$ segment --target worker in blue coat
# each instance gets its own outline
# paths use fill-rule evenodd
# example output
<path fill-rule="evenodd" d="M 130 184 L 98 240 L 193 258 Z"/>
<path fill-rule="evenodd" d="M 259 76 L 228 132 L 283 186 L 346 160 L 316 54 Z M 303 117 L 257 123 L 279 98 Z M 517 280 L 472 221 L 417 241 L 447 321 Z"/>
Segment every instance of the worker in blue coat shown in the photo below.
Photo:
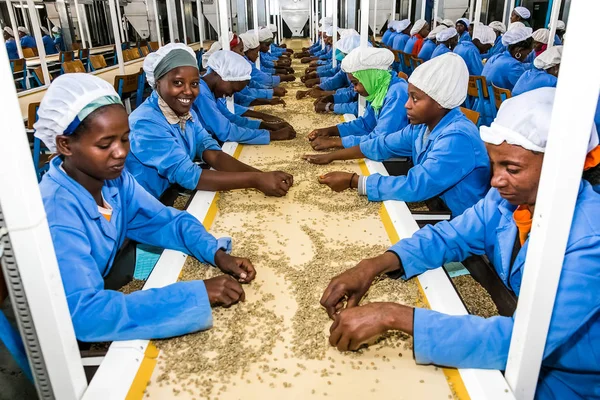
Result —
<path fill-rule="evenodd" d="M 4 27 L 3 32 L 3 36 L 9 60 L 14 60 L 20 58 L 18 52 L 13 30 L 9 27 Z"/>
<path fill-rule="evenodd" d="M 410 38 L 410 32 L 412 25 L 410 20 L 404 19 L 405 20 L 398 21 L 395 25 L 396 35 L 393 39 L 393 42 L 390 47 L 395 50 L 404 51 L 406 44 Z"/>
<path fill-rule="evenodd" d="M 76 337 L 84 342 L 165 338 L 210 328 L 212 324 L 211 306 L 228 306 L 244 299 L 244 291 L 240 284 L 252 281 L 257 273 L 249 260 L 228 255 L 232 245 L 229 238 L 217 239 L 210 235 L 196 218 L 187 213 L 164 206 L 141 187 L 124 167 L 129 148 L 129 126 L 126 111 L 112 85 L 95 76 L 84 74 L 67 74 L 56 79 L 46 93 L 41 103 L 34 132 L 57 157 L 51 159 L 49 172 L 43 176 L 40 189 Z M 126 295 L 113 288 L 106 288 L 104 280 L 109 274 L 126 273 L 115 269 L 128 267 L 114 265 L 115 257 L 126 238 L 152 245 L 184 252 L 219 268 L 228 274 L 211 279 L 175 283 L 159 289 L 145 290 Z"/>
<path fill-rule="evenodd" d="M 37 49 L 37 45 L 35 39 L 31 36 L 30 35 L 29 31 L 24 27 L 20 26 L 19 28 L 18 26 L 18 32 L 20 39 L 22 49 L 23 48 L 28 48 Z"/>
<path fill-rule="evenodd" d="M 321 302 L 334 323 L 330 331 L 330 343 L 341 351 L 353 350 L 390 329 L 406 332 L 414 337 L 414 355 L 417 363 L 442 365 L 448 367 L 506 370 L 514 317 L 499 316 L 487 318 L 471 315 L 448 315 L 431 310 L 392 303 L 374 303 L 358 306 L 374 278 L 383 273 L 395 271 L 405 280 L 452 261 L 461 261 L 473 254 L 487 256 L 503 284 L 519 297 L 530 236 L 537 233 L 531 229 L 552 108 L 553 88 L 542 88 L 504 101 L 492 128 L 482 127 L 482 138 L 488 142 L 487 149 L 493 166 L 492 188 L 485 198 L 453 220 L 425 226 L 410 238 L 401 240 L 380 256 L 366 260 L 334 278 L 324 292 Z M 600 397 L 600 356 L 596 350 L 600 331 L 600 219 L 594 217 L 600 207 L 600 198 L 586 181 L 580 185 L 547 336 L 535 399 L 586 399 Z"/>
<path fill-rule="evenodd" d="M 556 87 L 562 54 L 563 46 L 553 46 L 534 59 L 534 67 L 523 74 L 516 83 L 512 91 L 512 95 L 516 96 L 528 91 L 530 91 L 542 87 Z"/>
<path fill-rule="evenodd" d="M 428 61 L 431 57 L 437 45 L 435 40 L 437 33 L 438 33 L 445 29 L 445 25 L 437 25 L 428 35 L 422 46 L 422 47 L 417 56 L 417 58 L 421 59 L 424 61 Z"/>
<path fill-rule="evenodd" d="M 41 29 L 43 34 L 42 41 L 43 39 L 44 48 L 47 56 L 48 55 L 57 54 L 58 52 L 55 45 L 54 41 L 50 35 L 50 33 L 47 28 L 46 28 L 42 26 Z"/>
<path fill-rule="evenodd" d="M 494 45 L 486 52 L 481 54 L 481 58 L 486 60 L 490 58 L 494 55 L 504 52 L 506 48 L 502 43 L 502 36 L 506 31 L 506 26 L 502 22 L 498 21 L 494 21 L 489 24 L 489 27 L 493 29 L 496 35 L 496 40 L 495 38 Z"/>
<path fill-rule="evenodd" d="M 472 41 L 461 41 L 454 49 L 454 53 L 462 57 L 468 68 L 470 76 L 480 76 L 483 69 L 483 64 L 480 55 L 488 51 L 492 46 L 496 38 L 496 35 L 493 29 L 487 26 L 482 25 L 475 27 L 473 34 Z"/>
<path fill-rule="evenodd" d="M 381 41 L 384 45 L 389 46 L 389 41 L 390 37 L 392 37 L 395 31 L 393 28 L 393 24 L 397 21 L 393 20 L 389 20 L 387 23 L 387 28 L 382 37 Z"/>
<path fill-rule="evenodd" d="M 459 38 L 458 42 L 461 43 L 465 41 L 471 41 L 471 37 L 469 33 L 469 31 L 470 21 L 466 18 L 461 18 L 456 21 L 455 28 L 459 36 Z"/>
<path fill-rule="evenodd" d="M 491 87 L 491 84 L 504 89 L 512 90 L 517 81 L 526 70 L 530 69 L 532 65 L 524 61 L 532 50 L 533 39 L 531 37 L 531 28 L 521 27 L 517 27 L 507 31 L 502 38 L 503 45 L 507 46 L 507 50 L 490 58 L 486 63 L 482 71 L 482 75 L 486 77 L 487 82 Z"/>
<path fill-rule="evenodd" d="M 210 190 L 215 191 L 242 188 L 255 188 L 268 195 L 282 196 L 286 194 L 293 182 L 292 176 L 282 172 L 262 172 L 238 161 L 220 150 L 217 143 L 204 128 L 197 113 L 192 107 L 200 87 L 198 67 L 195 55 L 189 47 L 180 43 L 173 43 L 162 47 L 157 51 L 148 55 L 144 61 L 144 71 L 149 84 L 154 90 L 150 97 L 130 115 L 131 135 L 131 152 L 127 159 L 127 168 L 144 188 L 158 199 L 170 185 L 178 184 L 186 189 Z M 204 170 L 193 161 L 198 158 L 216 170 Z M 250 66 L 238 56 L 248 71 Z M 210 59 L 222 52 L 218 50 Z"/>
<path fill-rule="evenodd" d="M 406 176 L 382 176 L 378 174 L 364 176 L 343 172 L 331 172 L 319 178 L 320 183 L 330 186 L 335 192 L 357 187 L 359 194 L 366 195 L 370 201 L 394 200 L 409 201 L 422 201 L 438 196 L 444 201 L 455 217 L 484 197 L 489 187 L 489 163 L 485 148 L 478 134 L 477 127 L 463 115 L 459 108 L 466 98 L 469 75 L 463 60 L 453 53 L 448 53 L 427 62 L 416 68 L 409 80 L 409 97 L 406 103 L 406 111 L 411 124 L 403 129 L 361 143 L 357 146 L 320 155 L 305 155 L 304 159 L 317 164 L 326 164 L 336 160 L 368 158 L 381 161 L 394 157 L 411 156 L 414 164 Z"/>
<path fill-rule="evenodd" d="M 52 28 L 52 33 L 54 37 L 55 48 L 56 47 L 58 51 L 66 51 L 66 49 L 62 35 L 61 29 L 56 26 Z"/>
<path fill-rule="evenodd" d="M 457 46 L 458 42 L 458 33 L 454 27 L 449 27 L 436 34 L 436 39 L 437 45 L 432 54 L 430 59 L 433 59 L 444 54 L 451 52 Z"/>

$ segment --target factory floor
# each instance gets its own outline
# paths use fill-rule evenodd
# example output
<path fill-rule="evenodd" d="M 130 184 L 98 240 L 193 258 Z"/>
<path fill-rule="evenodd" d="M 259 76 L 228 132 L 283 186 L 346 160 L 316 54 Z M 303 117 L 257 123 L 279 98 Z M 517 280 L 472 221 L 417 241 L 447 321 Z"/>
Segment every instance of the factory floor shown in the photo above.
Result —
<path fill-rule="evenodd" d="M 37 399 L 37 394 L 34 386 L 24 375 L 2 342 L 0 342 L 0 400 L 24 400 Z M 7 300 L 0 308 L 0 310 L 4 313 L 11 323 L 15 323 L 14 316 L 10 302 Z"/>

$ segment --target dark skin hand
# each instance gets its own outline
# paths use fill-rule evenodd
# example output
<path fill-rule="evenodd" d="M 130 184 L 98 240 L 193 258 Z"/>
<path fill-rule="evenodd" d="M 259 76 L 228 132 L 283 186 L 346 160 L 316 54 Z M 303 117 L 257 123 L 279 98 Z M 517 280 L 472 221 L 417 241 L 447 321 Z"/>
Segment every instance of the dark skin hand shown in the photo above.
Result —
<path fill-rule="evenodd" d="M 358 187 L 358 182 L 359 178 L 357 174 L 350 173 L 344 172 L 331 172 L 326 174 L 319 177 L 318 180 L 320 184 L 324 184 L 330 187 L 333 191 L 338 192 Z"/>
<path fill-rule="evenodd" d="M 284 120 L 278 117 L 268 114 L 253 110 L 248 109 L 242 116 L 246 117 L 259 119 L 266 122 L 276 122 L 278 123 L 285 122 Z"/>
<path fill-rule="evenodd" d="M 310 72 L 312 73 L 305 74 L 304 79 L 305 77 L 305 81 L 311 79 L 313 79 L 318 78 L 318 74 L 315 72 Z"/>
<path fill-rule="evenodd" d="M 324 113 L 331 112 L 331 110 L 328 111 L 326 108 L 327 108 L 327 103 L 318 101 L 316 101 L 314 102 L 315 112 L 320 113 Z"/>
<path fill-rule="evenodd" d="M 362 153 L 359 146 L 355 146 L 348 148 L 334 151 L 330 153 L 322 154 L 307 154 L 302 158 L 311 163 L 321 165 L 325 165 L 337 160 L 343 160 L 360 159 L 366 157 Z"/>
<path fill-rule="evenodd" d="M 282 105 L 285 107 L 286 104 L 284 100 L 278 97 L 275 97 L 271 99 L 254 99 L 250 104 L 251 106 L 268 105 Z"/>
<path fill-rule="evenodd" d="M 219 307 L 219 306 L 227 308 L 241 301 L 245 301 L 245 293 L 239 282 L 229 275 L 221 275 L 216 277 L 204 280 L 204 282 L 211 307 Z"/>
<path fill-rule="evenodd" d="M 321 136 L 325 137 L 334 136 L 339 136 L 339 131 L 337 126 L 333 126 L 329 127 L 316 129 L 310 132 L 308 136 L 308 141 L 312 141 L 318 137 Z"/>
<path fill-rule="evenodd" d="M 278 74 L 279 77 L 282 82 L 291 82 L 295 81 L 296 77 L 294 75 L 282 74 Z"/>
<path fill-rule="evenodd" d="M 337 137 L 318 137 L 310 142 L 311 146 L 314 150 L 321 151 L 332 149 L 338 149 L 343 148 L 341 138 Z"/>
<path fill-rule="evenodd" d="M 273 91 L 273 96 L 280 97 L 282 97 L 286 95 L 287 94 L 287 90 L 285 88 L 281 87 L 276 87 L 272 89 Z"/>
<path fill-rule="evenodd" d="M 301 59 L 301 63 L 310 63 L 311 61 L 318 60 L 318 57 L 314 57 L 314 56 L 312 57 L 304 57 Z"/>
<path fill-rule="evenodd" d="M 259 126 L 260 129 L 264 129 L 272 131 L 276 131 L 285 128 L 293 128 L 290 124 L 284 121 L 278 122 L 276 122 L 262 121 L 260 125 Z"/>
<path fill-rule="evenodd" d="M 271 140 L 277 141 L 282 140 L 290 140 L 295 138 L 296 137 L 296 133 L 294 129 L 290 126 L 291 127 L 285 127 L 281 129 L 274 131 L 271 132 L 270 136 Z"/>
<path fill-rule="evenodd" d="M 250 260 L 246 259 L 247 258 L 233 257 L 222 250 L 218 250 L 215 255 L 215 264 L 220 270 L 234 277 L 241 283 L 248 283 L 255 279 L 256 271 Z"/>

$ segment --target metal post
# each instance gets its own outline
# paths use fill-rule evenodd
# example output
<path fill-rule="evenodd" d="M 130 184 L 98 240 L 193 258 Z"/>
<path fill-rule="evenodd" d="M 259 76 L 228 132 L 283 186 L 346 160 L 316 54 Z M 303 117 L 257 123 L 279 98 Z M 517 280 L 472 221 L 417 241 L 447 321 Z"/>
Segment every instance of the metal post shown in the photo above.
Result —
<path fill-rule="evenodd" d="M 42 70 L 43 75 L 46 85 L 50 85 L 50 76 L 47 65 L 46 60 L 46 55 L 45 48 L 43 42 L 42 35 L 40 27 L 40 22 L 38 14 L 34 4 L 33 0 L 27 0 L 27 8 L 29 9 L 31 22 L 32 22 L 32 27 L 35 38 L 40 63 Z"/>
<path fill-rule="evenodd" d="M 24 23 L 24 27 L 28 28 L 30 27 L 30 23 L 29 19 L 27 15 L 26 8 L 24 5 L 23 0 L 19 0 L 19 2 L 23 19 Z"/>
<path fill-rule="evenodd" d="M 388 21 L 388 25 L 390 21 L 395 20 L 396 10 L 396 0 L 392 0 L 391 16 L 389 20 Z"/>
<path fill-rule="evenodd" d="M 420 19 L 425 19 L 426 10 L 426 6 L 427 2 L 426 0 L 421 0 L 421 10 Z M 472 1 L 474 0 L 470 0 Z"/>
<path fill-rule="evenodd" d="M 15 36 L 15 42 L 17 47 L 18 53 L 20 58 L 24 58 L 24 57 L 19 37 L 18 36 L 18 26 L 16 20 L 12 3 L 10 0 L 5 0 L 6 3 L 13 32 Z M 26 79 L 27 81 L 27 76 Z"/>
<path fill-rule="evenodd" d="M 475 5 L 475 0 L 470 0 L 469 3 L 469 21 L 471 21 L 473 20 L 473 16 Z"/>
<path fill-rule="evenodd" d="M 375 0 L 374 2 L 374 6 L 373 25 L 373 35 L 375 41 L 377 34 L 377 29 L 376 25 L 377 19 L 377 12 L 378 0 Z"/>
<path fill-rule="evenodd" d="M 308 33 L 309 39 L 313 44 L 313 34 L 312 30 L 313 20 L 313 15 L 312 11 L 313 5 L 313 1 L 311 0 L 309 0 L 309 26 Z"/>
<path fill-rule="evenodd" d="M 125 75 L 124 62 L 122 48 L 122 44 L 120 39 L 119 30 L 119 22 L 117 13 L 116 8 L 116 2 L 119 0 L 108 0 L 108 2 L 111 18 L 112 27 L 114 36 L 115 44 L 115 50 L 118 62 L 120 75 Z"/>
<path fill-rule="evenodd" d="M 271 0 L 265 0 L 265 6 L 266 20 L 266 24 L 264 25 L 268 26 L 271 22 L 271 17 L 270 19 L 271 13 L 270 7 L 271 5 Z"/>
<path fill-rule="evenodd" d="M 472 22 L 474 26 L 473 30 L 477 26 L 480 21 L 481 16 L 482 4 L 482 0 L 476 0 L 475 14 L 474 16 L 475 20 Z"/>
<path fill-rule="evenodd" d="M 230 50 L 229 33 L 229 21 L 227 13 L 227 0 L 218 0 L 218 19 L 220 22 L 220 33 L 222 49 L 226 51 Z M 234 103 L 233 96 L 227 97 L 227 107 L 230 112 L 234 113 Z"/>
<path fill-rule="evenodd" d="M 78 22 L 78 27 L 81 40 L 83 48 L 85 49 L 87 48 L 86 44 L 84 31 L 83 29 L 83 25 L 80 12 L 78 0 L 74 0 L 75 9 Z"/>
<path fill-rule="evenodd" d="M 282 2 L 278 1 L 279 5 L 278 28 L 279 36 L 278 44 L 282 44 L 281 43 L 283 39 L 283 23 L 281 11 L 281 3 Z"/>
<path fill-rule="evenodd" d="M 197 6 L 198 23 L 200 36 L 199 35 L 200 48 L 204 49 L 203 48 L 204 42 L 203 44 L 204 38 L 204 15 L 201 0 L 196 0 Z"/>
<path fill-rule="evenodd" d="M 510 16 L 511 16 L 513 11 L 515 7 L 515 4 L 516 0 L 509 0 L 510 2 L 510 7 L 508 13 L 506 17 L 507 18 L 506 23 L 507 29 L 510 22 Z"/>
<path fill-rule="evenodd" d="M 126 42 L 126 37 L 124 32 L 122 15 L 121 10 L 120 4 L 120 0 L 116 0 L 116 8 L 119 21 L 119 29 L 121 41 Z"/>
<path fill-rule="evenodd" d="M 361 37 L 360 42 L 360 47 L 365 50 L 368 46 L 368 32 L 369 10 L 369 0 L 360 0 L 360 33 Z M 366 107 L 366 100 L 364 96 L 359 95 L 358 108 L 358 116 L 360 117 L 364 115 Z"/>
<path fill-rule="evenodd" d="M 171 0 L 166 0 L 167 15 L 168 25 L 170 40 L 171 43 L 174 43 L 177 38 L 178 40 L 178 32 L 176 32 L 176 30 L 174 26 L 174 20 L 176 20 L 176 14 L 174 11 L 174 5 Z"/>
<path fill-rule="evenodd" d="M 161 26 L 159 18 L 159 13 L 157 4 L 157 0 L 152 0 L 155 14 L 155 21 L 157 34 L 157 38 L 158 46 L 161 47 L 163 42 L 161 38 Z M 201 0 L 196 0 L 199 1 Z"/>
<path fill-rule="evenodd" d="M 438 13 L 439 0 L 434 0 L 433 14 L 432 19 L 432 29 L 436 28 L 437 24 L 436 17 L 437 19 Z"/>
<path fill-rule="evenodd" d="M 185 16 L 184 1 L 182 0 L 180 0 L 181 16 L 182 20 L 183 36 L 183 43 L 187 44 L 187 38 L 186 25 Z"/>
<path fill-rule="evenodd" d="M 325 0 L 321 0 L 321 18 L 325 18 L 326 15 L 325 10 Z M 321 41 L 321 45 L 322 49 L 325 49 L 325 42 L 323 39 L 323 35 L 324 31 L 322 32 L 321 33 L 322 37 L 321 35 L 322 40 Z"/>
<path fill-rule="evenodd" d="M 556 28 L 561 6 L 562 0 L 554 0 L 552 3 L 552 7 L 550 19 L 550 30 L 547 48 L 554 46 L 554 38 L 556 34 Z"/>
<path fill-rule="evenodd" d="M 407 18 L 410 20 L 411 20 L 412 8 L 412 4 L 413 0 L 408 0 L 408 14 Z"/>
<path fill-rule="evenodd" d="M 507 13 L 508 5 L 509 0 L 504 0 L 504 5 L 502 19 L 502 23 L 506 26 L 507 17 Z"/>
<path fill-rule="evenodd" d="M 82 4 L 81 7 L 82 8 L 84 25 L 87 37 L 87 40 L 90 48 L 92 48 L 93 47 L 92 40 L 90 33 L 89 25 L 87 15 L 85 4 Z"/>
<path fill-rule="evenodd" d="M 564 48 L 550 125 L 549 137 L 544 157 L 536 204 L 519 299 L 515 315 L 505 376 L 517 399 L 522 400 L 534 398 L 557 289 L 561 273 L 584 163 L 600 87 L 600 75 L 597 70 L 597 55 L 589 50 L 592 44 L 596 27 L 589 23 L 589 16 L 600 14 L 600 2 L 575 2 L 571 3 L 569 19 L 569 42 Z M 578 100 L 575 105 L 572 101 L 575 96 Z M 568 131 L 572 134 L 564 135 Z"/>
<path fill-rule="evenodd" d="M 332 3 L 332 20 L 333 24 L 332 41 L 332 65 L 334 69 L 337 65 L 337 61 L 335 55 L 337 40 L 338 17 L 337 6 L 337 0 L 333 0 Z"/>
<path fill-rule="evenodd" d="M 259 28 L 258 19 L 258 1 L 256 0 L 252 0 L 253 20 L 253 25 L 254 33 L 256 37 L 257 41 L 258 40 L 259 33 L 258 35 Z M 260 57 L 257 57 L 256 62 L 255 60 L 256 68 L 260 70 Z"/>

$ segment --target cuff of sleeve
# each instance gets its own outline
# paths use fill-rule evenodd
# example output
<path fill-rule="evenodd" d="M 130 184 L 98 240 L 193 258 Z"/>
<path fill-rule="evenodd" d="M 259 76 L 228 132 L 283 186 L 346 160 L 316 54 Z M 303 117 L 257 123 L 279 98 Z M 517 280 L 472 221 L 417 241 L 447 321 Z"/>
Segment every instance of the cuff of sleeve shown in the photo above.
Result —
<path fill-rule="evenodd" d="M 358 145 L 360 142 L 360 138 L 356 136 L 346 136 L 341 138 L 342 146 L 345 148 L 349 148 Z"/>
<path fill-rule="evenodd" d="M 250 119 L 248 117 L 248 123 L 247 127 L 253 129 L 259 129 L 261 122 L 260 120 Z"/>
<path fill-rule="evenodd" d="M 269 90 L 265 90 L 265 98 L 268 99 L 272 99 L 273 97 L 273 90 L 271 89 L 267 89 Z"/>
<path fill-rule="evenodd" d="M 275 88 L 275 86 L 279 86 L 279 85 L 281 81 L 280 77 L 278 76 L 273 76 L 272 79 L 272 84 Z"/>
<path fill-rule="evenodd" d="M 382 175 L 378 174 L 369 175 L 370 179 L 366 180 L 365 189 L 365 193 L 370 201 L 382 201 L 378 188 L 378 183 Z"/>
<path fill-rule="evenodd" d="M 433 359 L 431 349 L 432 345 L 435 345 L 435 341 L 430 336 L 430 330 L 427 328 L 431 325 L 430 322 L 435 316 L 436 312 L 428 309 L 418 308 L 414 308 L 413 333 L 413 350 L 416 363 L 421 364 L 433 364 Z"/>
<path fill-rule="evenodd" d="M 177 179 L 176 182 L 170 182 L 173 183 L 177 183 L 186 189 L 191 190 L 195 190 L 201 177 L 202 169 L 198 165 L 194 164 L 194 166 L 189 173 L 182 177 L 181 181 Z"/>
<path fill-rule="evenodd" d="M 202 319 L 202 325 L 198 330 L 205 330 L 211 328 L 213 325 L 212 309 L 204 281 L 199 280 L 197 281 L 192 281 L 198 285 L 198 289 L 194 291 L 196 294 L 196 306 L 203 312 L 201 313 L 206 317 Z"/>
<path fill-rule="evenodd" d="M 366 195 L 366 183 L 368 176 L 361 176 L 363 175 L 359 176 L 358 185 L 358 186 L 357 190 L 359 195 Z"/>
<path fill-rule="evenodd" d="M 202 256 L 206 262 L 210 263 L 211 265 L 216 266 L 215 261 L 215 256 L 218 251 L 222 250 L 229 254 L 231 252 L 232 246 L 231 242 L 231 238 L 227 237 L 215 239 L 214 243 L 208 246 L 206 253 L 208 254 Z"/>

